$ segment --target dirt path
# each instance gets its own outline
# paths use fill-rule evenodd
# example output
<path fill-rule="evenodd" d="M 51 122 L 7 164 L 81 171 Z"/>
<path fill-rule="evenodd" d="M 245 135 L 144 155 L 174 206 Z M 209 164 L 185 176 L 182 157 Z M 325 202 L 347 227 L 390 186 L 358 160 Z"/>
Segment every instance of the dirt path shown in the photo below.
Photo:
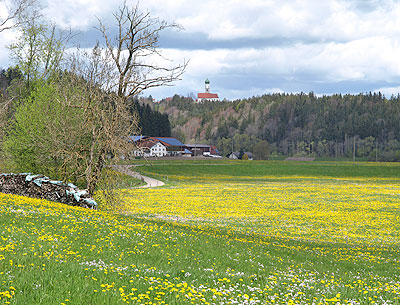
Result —
<path fill-rule="evenodd" d="M 145 176 L 131 170 L 130 169 L 131 165 L 114 165 L 114 168 L 118 171 L 124 174 L 126 174 L 135 178 L 143 180 L 146 184 L 147 185 L 139 186 L 139 188 L 152 187 L 156 187 L 164 185 L 164 182 Z"/>

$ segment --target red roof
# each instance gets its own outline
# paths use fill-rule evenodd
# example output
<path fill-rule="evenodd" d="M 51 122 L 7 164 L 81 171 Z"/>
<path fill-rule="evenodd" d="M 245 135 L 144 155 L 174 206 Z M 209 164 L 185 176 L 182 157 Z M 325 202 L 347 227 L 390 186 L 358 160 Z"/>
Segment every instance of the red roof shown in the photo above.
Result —
<path fill-rule="evenodd" d="M 219 94 L 209 93 L 198 93 L 198 98 L 207 99 L 219 98 L 218 95 Z"/>
<path fill-rule="evenodd" d="M 137 141 L 137 146 L 140 148 L 151 148 L 158 143 L 152 139 L 145 139 L 143 140 Z"/>
<path fill-rule="evenodd" d="M 150 137 L 155 141 L 160 142 L 162 144 L 167 147 L 174 146 L 185 146 L 185 145 L 175 138 L 169 137 Z"/>

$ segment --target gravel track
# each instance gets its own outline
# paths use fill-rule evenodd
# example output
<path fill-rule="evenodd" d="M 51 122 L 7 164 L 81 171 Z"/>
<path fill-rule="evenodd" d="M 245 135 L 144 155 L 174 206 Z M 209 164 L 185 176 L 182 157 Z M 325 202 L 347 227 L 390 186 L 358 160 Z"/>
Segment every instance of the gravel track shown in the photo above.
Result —
<path fill-rule="evenodd" d="M 145 184 L 147 185 L 139 186 L 139 188 L 154 187 L 158 187 L 164 185 L 164 182 L 161 181 L 156 179 L 145 176 L 131 170 L 130 167 L 133 165 L 114 165 L 114 168 L 118 171 L 124 174 L 126 174 L 132 177 L 142 180 L 147 183 Z"/>

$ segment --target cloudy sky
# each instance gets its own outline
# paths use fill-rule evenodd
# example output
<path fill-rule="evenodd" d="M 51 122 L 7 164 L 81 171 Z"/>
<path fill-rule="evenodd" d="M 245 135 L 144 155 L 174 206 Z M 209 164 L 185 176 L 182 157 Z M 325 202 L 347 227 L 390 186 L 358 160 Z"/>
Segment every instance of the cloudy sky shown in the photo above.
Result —
<path fill-rule="evenodd" d="M 204 81 L 207 77 L 211 82 L 211 91 L 219 94 L 221 98 L 235 99 L 275 92 L 314 92 L 318 94 L 349 93 L 362 93 L 370 91 L 380 91 L 388 96 L 400 93 L 400 1 L 394 0 L 223 0 L 216 1 L 206 0 L 141 0 L 140 7 L 155 17 L 180 24 L 185 30 L 165 32 L 160 41 L 163 55 L 180 64 L 185 58 L 190 60 L 189 66 L 181 81 L 176 82 L 174 87 L 158 88 L 144 93 L 158 99 L 176 94 L 185 95 L 204 91 Z M 47 0 L 44 11 L 45 16 L 62 27 L 71 27 L 80 32 L 80 44 L 85 47 L 92 46 L 97 37 L 94 28 L 97 24 L 96 16 L 111 25 L 113 12 L 123 0 Z M 15 33 L 9 31 L 1 33 L 0 66 L 5 67 L 11 65 L 5 45 L 13 39 Z"/>

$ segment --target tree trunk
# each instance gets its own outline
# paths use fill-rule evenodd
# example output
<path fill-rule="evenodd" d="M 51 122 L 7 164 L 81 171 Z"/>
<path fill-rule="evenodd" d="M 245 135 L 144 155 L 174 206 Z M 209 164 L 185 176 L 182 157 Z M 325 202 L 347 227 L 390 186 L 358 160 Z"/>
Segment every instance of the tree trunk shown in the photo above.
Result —
<path fill-rule="evenodd" d="M 97 161 L 95 164 L 90 164 L 88 168 L 90 168 L 90 172 L 87 173 L 87 188 L 90 196 L 93 197 L 96 186 L 98 182 L 101 177 L 101 173 L 104 167 L 105 163 L 106 153 L 104 149 L 101 149 L 98 156 Z"/>

